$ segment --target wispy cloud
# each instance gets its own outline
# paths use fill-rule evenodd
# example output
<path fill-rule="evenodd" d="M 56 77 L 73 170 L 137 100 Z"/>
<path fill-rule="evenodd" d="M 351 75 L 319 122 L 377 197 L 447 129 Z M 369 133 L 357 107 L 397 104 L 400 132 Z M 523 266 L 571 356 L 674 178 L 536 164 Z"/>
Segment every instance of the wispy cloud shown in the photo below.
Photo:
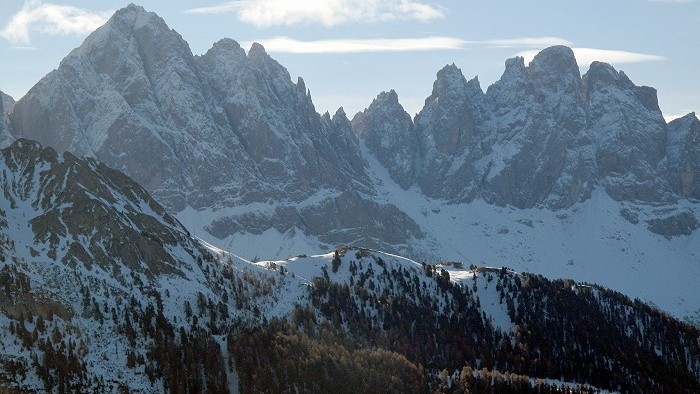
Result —
<path fill-rule="evenodd" d="M 390 39 L 339 39 L 302 41 L 286 37 L 276 37 L 257 41 L 266 48 L 268 52 L 305 54 L 322 53 L 349 53 L 372 52 L 392 52 L 438 50 L 451 50 L 463 48 L 466 41 L 450 37 L 437 37 Z M 250 46 L 252 42 L 243 42 L 243 46 Z"/>
<path fill-rule="evenodd" d="M 562 45 L 569 46 L 573 45 L 573 42 L 559 37 L 518 37 L 520 38 L 501 39 L 497 39 L 481 41 L 480 43 L 489 46 L 505 48 L 528 47 L 541 48 L 558 45 Z"/>
<path fill-rule="evenodd" d="M 387 21 L 396 20 L 415 20 L 424 22 L 445 17 L 444 8 L 426 3 L 410 0 L 311 0 L 301 1 L 279 0 L 247 0 L 243 1 L 228 1 L 211 6 L 188 9 L 186 13 L 213 14 L 232 12 L 236 13 L 239 20 L 252 24 L 258 27 L 268 27 L 278 25 L 292 25 L 306 23 L 319 23 L 325 26 L 334 26 L 347 23 Z"/>
<path fill-rule="evenodd" d="M 599 61 L 614 64 L 636 63 L 643 62 L 658 61 L 665 60 L 665 57 L 656 55 L 616 50 L 612 50 L 589 48 L 578 48 L 574 47 L 573 51 L 579 66 L 586 66 L 595 61 Z M 532 60 L 539 50 L 529 50 L 517 53 L 517 56 L 522 56 L 527 63 Z"/>
<path fill-rule="evenodd" d="M 10 47 L 10 48 L 14 50 L 25 51 L 34 51 L 38 50 L 38 48 L 33 46 L 22 46 L 14 45 Z"/>
<path fill-rule="evenodd" d="M 554 45 L 571 45 L 570 41 L 556 37 L 529 37 L 493 40 L 476 41 L 444 36 L 432 36 L 420 38 L 397 38 L 351 39 L 332 39 L 304 41 L 284 36 L 280 36 L 252 41 L 243 42 L 243 46 L 250 46 L 253 42 L 257 42 L 264 46 L 268 52 L 277 53 L 295 53 L 300 54 L 382 52 L 395 52 L 463 49 L 474 46 L 499 47 L 518 47 L 522 48 L 543 47 Z"/>
<path fill-rule="evenodd" d="M 20 11 L 14 15 L 0 33 L 3 38 L 21 46 L 31 46 L 30 32 L 35 31 L 46 34 L 55 35 L 84 34 L 91 32 L 104 23 L 112 12 L 93 12 L 77 7 L 47 3 L 37 0 L 27 0 Z"/>

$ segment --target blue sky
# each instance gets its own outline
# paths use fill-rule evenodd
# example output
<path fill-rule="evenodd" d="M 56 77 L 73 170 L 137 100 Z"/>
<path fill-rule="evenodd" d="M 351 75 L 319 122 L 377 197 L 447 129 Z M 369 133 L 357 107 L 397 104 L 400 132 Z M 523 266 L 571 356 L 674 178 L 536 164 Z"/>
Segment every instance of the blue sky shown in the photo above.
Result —
<path fill-rule="evenodd" d="M 342 105 L 350 116 L 366 107 L 380 91 L 394 89 L 409 113 L 415 114 L 430 93 L 436 72 L 446 64 L 455 63 L 468 79 L 478 75 L 484 90 L 502 75 L 505 60 L 516 55 L 530 56 L 549 45 L 562 44 L 573 47 L 583 74 L 592 60 L 605 61 L 622 70 L 637 84 L 658 88 L 661 108 L 667 119 L 700 110 L 700 1 L 688 0 L 523 1 L 357 0 L 262 0 L 226 1 L 219 0 L 171 1 L 143 0 L 137 4 L 157 13 L 190 44 L 193 53 L 202 54 L 216 41 L 225 37 L 233 38 L 247 47 L 254 41 L 262 42 L 269 53 L 289 70 L 292 77 L 303 76 L 319 112 L 334 111 Z M 122 1 L 56 0 L 3 0 L 0 20 L 0 89 L 18 99 L 45 74 L 57 67 L 61 59 L 115 10 L 128 4 Z"/>

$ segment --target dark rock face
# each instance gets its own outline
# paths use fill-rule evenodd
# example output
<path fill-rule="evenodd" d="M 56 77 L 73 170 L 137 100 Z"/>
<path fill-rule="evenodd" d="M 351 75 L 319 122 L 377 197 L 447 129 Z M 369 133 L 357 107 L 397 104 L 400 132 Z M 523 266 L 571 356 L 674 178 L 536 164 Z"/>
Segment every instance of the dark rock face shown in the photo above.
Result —
<path fill-rule="evenodd" d="M 570 205 L 586 196 L 587 171 L 581 169 L 582 165 L 579 155 L 573 153 L 571 147 L 575 145 L 578 133 L 586 121 L 581 102 L 581 82 L 576 62 L 571 49 L 564 47 L 553 47 L 544 50 L 534 58 L 528 67 L 524 66 L 522 58 L 508 60 L 503 77 L 487 90 L 486 97 L 492 112 L 490 125 L 496 136 L 490 156 L 486 158 L 489 165 L 485 173 L 489 198 L 501 204 L 510 204 L 520 207 L 529 207 L 544 203 L 557 207 Z"/>
<path fill-rule="evenodd" d="M 695 113 L 692 113 L 668 123 L 668 138 L 667 142 L 668 146 L 667 167 L 668 180 L 676 193 L 683 197 L 689 198 L 700 199 L 700 120 L 696 117 Z"/>
<path fill-rule="evenodd" d="M 664 218 L 656 219 L 652 219 L 647 222 L 649 230 L 657 234 L 663 235 L 667 238 L 684 235 L 689 235 L 700 226 L 700 224 L 695 216 L 692 212 L 685 211 Z"/>

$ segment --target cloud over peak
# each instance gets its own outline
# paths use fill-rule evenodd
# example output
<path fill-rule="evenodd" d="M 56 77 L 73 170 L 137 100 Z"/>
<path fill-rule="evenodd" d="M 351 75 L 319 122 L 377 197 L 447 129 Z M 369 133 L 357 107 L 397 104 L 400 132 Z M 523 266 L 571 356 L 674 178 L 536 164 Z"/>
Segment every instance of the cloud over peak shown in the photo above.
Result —
<path fill-rule="evenodd" d="M 31 44 L 30 31 L 36 31 L 46 34 L 55 35 L 86 34 L 91 32 L 106 22 L 112 12 L 101 12 L 97 13 L 76 7 L 42 2 L 41 0 L 27 0 L 20 11 L 14 15 L 0 33 L 2 37 L 15 44 L 26 46 Z"/>
<path fill-rule="evenodd" d="M 644 62 L 665 60 L 665 57 L 656 55 L 618 50 L 612 50 L 589 48 L 574 47 L 572 48 L 579 67 L 588 66 L 594 61 L 599 61 L 614 64 L 637 63 Z M 526 62 L 530 62 L 539 51 L 537 50 L 530 50 L 517 53 L 517 56 L 523 57 Z"/>
<path fill-rule="evenodd" d="M 465 41 L 450 37 L 438 37 L 386 39 L 382 38 L 370 39 L 334 39 L 324 40 L 302 41 L 287 37 L 281 36 L 256 41 L 270 52 L 304 54 L 337 53 L 387 52 L 423 51 L 430 50 L 448 50 L 461 49 Z M 250 46 L 252 42 L 243 42 L 243 46 Z"/>
<path fill-rule="evenodd" d="M 235 12 L 239 20 L 252 24 L 258 27 L 267 27 L 279 25 L 291 25 L 307 23 L 319 23 L 328 27 L 347 23 L 401 20 L 414 20 L 426 22 L 444 17 L 444 8 L 413 0 L 312 0 L 300 1 L 278 0 L 244 0 L 242 1 L 230 1 L 211 6 L 188 9 L 187 13 L 212 14 L 231 12 Z"/>

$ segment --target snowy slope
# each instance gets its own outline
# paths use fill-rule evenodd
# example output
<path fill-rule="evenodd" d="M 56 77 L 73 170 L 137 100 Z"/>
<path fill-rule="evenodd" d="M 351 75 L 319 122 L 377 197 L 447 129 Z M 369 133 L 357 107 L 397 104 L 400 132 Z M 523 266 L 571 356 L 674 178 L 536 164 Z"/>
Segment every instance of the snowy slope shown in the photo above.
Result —
<path fill-rule="evenodd" d="M 145 333 L 132 341 L 124 332 L 127 326 L 139 333 L 137 321 L 150 313 L 159 315 L 176 329 L 196 330 L 197 324 L 186 310 L 188 304 L 203 321 L 211 314 L 197 305 L 217 305 L 219 313 L 224 309 L 231 312 L 229 317 L 220 319 L 221 328 L 235 321 L 257 321 L 272 308 L 276 291 L 275 276 L 248 263 L 230 258 L 217 258 L 198 242 L 139 186 L 124 175 L 90 159 L 80 159 L 70 154 L 61 155 L 32 141 L 20 139 L 0 152 L 1 189 L 0 202 L 0 287 L 4 291 L 0 303 L 0 329 L 4 334 L 0 337 L 1 361 L 16 360 L 25 374 L 10 374 L 9 380 L 24 390 L 44 390 L 50 382 L 61 390 L 79 384 L 108 391 L 120 391 L 119 385 L 100 386 L 108 382 L 120 382 L 135 391 L 163 392 L 163 380 L 150 380 L 144 373 L 144 367 L 124 368 L 131 353 L 136 358 L 147 355 L 154 339 Z M 75 375 L 61 387 L 60 361 L 49 359 L 49 354 L 64 358 L 76 370 L 83 370 L 83 375 Z M 43 361 L 37 365 L 30 363 L 36 357 Z M 3 363 L 2 374 L 11 370 Z"/>
<path fill-rule="evenodd" d="M 408 215 L 426 236 L 396 249 L 400 254 L 414 256 L 429 263 L 443 260 L 499 267 L 505 266 L 519 271 L 542 274 L 549 278 L 571 278 L 578 281 L 596 283 L 653 304 L 679 318 L 700 323 L 700 291 L 696 283 L 700 275 L 700 236 L 696 231 L 689 235 L 667 237 L 650 231 L 647 221 L 684 212 L 699 214 L 697 204 L 684 200 L 673 206 L 653 206 L 616 201 L 598 188 L 590 199 L 571 208 L 554 211 L 544 208 L 521 209 L 495 206 L 479 200 L 468 203 L 455 203 L 427 198 L 415 188 L 405 190 L 393 181 L 384 167 L 369 152 L 363 151 L 370 167 L 370 173 L 378 191 L 376 200 L 390 202 Z M 230 236 L 222 240 L 213 237 L 202 228 L 208 219 L 201 212 L 185 211 L 177 215 L 178 219 L 196 235 L 215 245 L 250 259 L 277 259 L 302 254 L 312 254 L 337 247 L 298 231 L 281 232 L 271 228 L 259 234 L 247 233 Z M 353 245 L 363 246 L 362 239 L 358 239 Z M 263 208 L 274 210 L 274 204 Z"/>
<path fill-rule="evenodd" d="M 697 322 L 700 317 L 700 290 L 696 284 L 700 274 L 700 234 L 667 238 L 649 231 L 646 221 L 660 216 L 668 217 L 677 212 L 692 212 L 699 215 L 697 204 L 685 200 L 672 207 L 659 207 L 615 201 L 602 190 L 596 190 L 590 199 L 571 208 L 554 211 L 542 208 L 521 209 L 491 205 L 479 200 L 464 205 L 426 198 L 414 189 L 405 191 L 391 180 L 386 171 L 368 154 L 368 161 L 381 191 L 379 195 L 395 204 L 417 222 L 428 237 L 413 244 L 413 252 L 430 260 L 454 260 L 477 265 L 506 266 L 521 272 L 539 273 L 551 278 L 568 278 L 602 285 L 654 304 L 680 318 L 688 317 Z"/>

